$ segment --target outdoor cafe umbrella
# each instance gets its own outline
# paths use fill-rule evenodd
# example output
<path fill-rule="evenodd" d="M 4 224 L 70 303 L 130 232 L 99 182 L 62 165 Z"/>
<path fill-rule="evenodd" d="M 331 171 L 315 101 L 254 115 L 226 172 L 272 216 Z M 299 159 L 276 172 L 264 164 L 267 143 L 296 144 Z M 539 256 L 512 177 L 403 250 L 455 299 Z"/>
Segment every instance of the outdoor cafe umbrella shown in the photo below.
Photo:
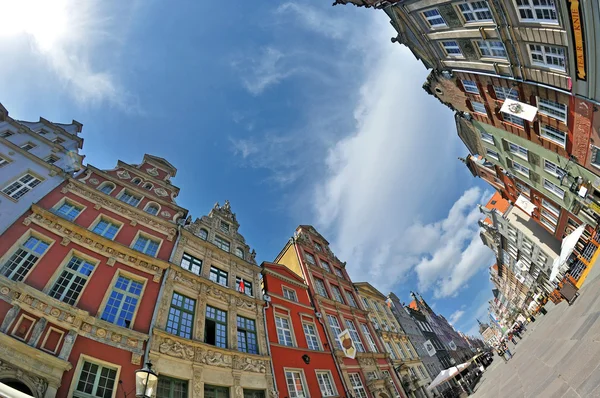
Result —
<path fill-rule="evenodd" d="M 448 369 L 442 370 L 438 375 L 426 389 L 431 390 L 444 382 L 449 380 L 453 378 L 458 374 L 469 366 L 471 362 L 466 362 L 453 367 Z"/>
<path fill-rule="evenodd" d="M 561 244 L 561 251 L 560 256 L 555 259 L 553 263 L 553 267 L 549 279 L 552 283 L 558 274 L 561 266 L 565 263 L 573 251 L 579 239 L 583 233 L 585 229 L 585 224 L 583 224 L 570 234 L 564 238 Z"/>

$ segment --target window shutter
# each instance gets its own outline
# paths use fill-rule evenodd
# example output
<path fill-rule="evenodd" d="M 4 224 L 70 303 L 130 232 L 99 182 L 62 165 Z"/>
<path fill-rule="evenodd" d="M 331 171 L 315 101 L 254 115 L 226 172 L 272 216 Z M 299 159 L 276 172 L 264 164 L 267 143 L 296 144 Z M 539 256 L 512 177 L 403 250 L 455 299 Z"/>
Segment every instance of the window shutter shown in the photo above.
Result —
<path fill-rule="evenodd" d="M 487 91 L 490 97 L 494 99 L 495 100 L 497 100 L 496 94 L 494 88 L 495 87 L 491 84 L 488 84 L 487 87 Z"/>
<path fill-rule="evenodd" d="M 471 100 L 466 100 L 466 107 L 470 110 L 468 111 L 474 112 L 474 111 Z"/>

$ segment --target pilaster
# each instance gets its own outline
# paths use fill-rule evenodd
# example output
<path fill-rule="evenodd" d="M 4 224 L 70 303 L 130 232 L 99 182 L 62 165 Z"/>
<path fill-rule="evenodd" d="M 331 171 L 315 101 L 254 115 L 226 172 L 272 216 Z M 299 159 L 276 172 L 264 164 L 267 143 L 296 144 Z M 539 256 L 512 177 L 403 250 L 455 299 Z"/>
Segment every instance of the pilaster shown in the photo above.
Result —
<path fill-rule="evenodd" d="M 7 313 L 1 325 L 0 326 L 0 332 L 4 333 L 6 334 L 8 329 L 12 323 L 13 323 L 17 316 L 20 308 L 17 304 L 14 304 L 10 310 Z"/>

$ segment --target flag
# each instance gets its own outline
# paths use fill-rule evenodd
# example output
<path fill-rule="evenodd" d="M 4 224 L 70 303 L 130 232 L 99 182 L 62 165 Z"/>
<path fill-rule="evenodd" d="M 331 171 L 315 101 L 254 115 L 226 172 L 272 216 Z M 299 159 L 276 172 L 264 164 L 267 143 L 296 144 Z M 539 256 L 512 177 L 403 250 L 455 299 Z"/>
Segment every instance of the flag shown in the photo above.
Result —
<path fill-rule="evenodd" d="M 389 297 L 386 301 L 386 303 L 389 309 L 390 308 L 392 307 L 392 301 Z"/>
<path fill-rule="evenodd" d="M 523 119 L 527 120 L 531 122 L 535 117 L 537 113 L 538 108 L 525 103 L 524 103 L 507 98 L 504 102 L 500 110 L 500 111 Z"/>
<path fill-rule="evenodd" d="M 238 287 L 238 291 L 241 293 L 245 293 L 245 287 L 243 279 L 242 281 L 241 279 Z"/>

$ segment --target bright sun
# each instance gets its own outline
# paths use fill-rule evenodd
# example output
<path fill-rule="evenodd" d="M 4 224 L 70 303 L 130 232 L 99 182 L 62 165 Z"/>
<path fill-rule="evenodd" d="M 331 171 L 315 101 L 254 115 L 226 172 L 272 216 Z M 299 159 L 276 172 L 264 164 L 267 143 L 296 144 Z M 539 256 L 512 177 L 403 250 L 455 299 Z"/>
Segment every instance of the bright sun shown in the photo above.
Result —
<path fill-rule="evenodd" d="M 66 36 L 68 29 L 68 22 L 69 18 L 67 4 L 68 0 L 0 0 L 0 9 L 3 15 L 3 21 L 0 25 L 0 38 L 15 36 L 21 34 L 27 34 L 33 37 L 42 51 L 50 51 L 56 43 Z"/>

